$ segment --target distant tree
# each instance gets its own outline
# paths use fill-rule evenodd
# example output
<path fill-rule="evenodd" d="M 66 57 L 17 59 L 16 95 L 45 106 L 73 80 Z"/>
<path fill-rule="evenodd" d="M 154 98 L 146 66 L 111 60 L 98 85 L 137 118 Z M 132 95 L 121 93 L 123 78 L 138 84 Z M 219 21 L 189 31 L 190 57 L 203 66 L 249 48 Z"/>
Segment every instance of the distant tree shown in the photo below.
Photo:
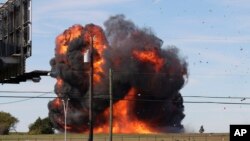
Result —
<path fill-rule="evenodd" d="M 15 130 L 15 126 L 17 122 L 18 123 L 19 122 L 17 118 L 12 116 L 10 113 L 2 112 L 0 112 L 0 135 L 5 135 L 9 134 L 10 129 L 11 130 Z"/>
<path fill-rule="evenodd" d="M 54 129 L 53 124 L 48 117 L 43 119 L 42 120 L 39 116 L 38 119 L 33 123 L 29 126 L 29 134 L 54 134 Z"/>
<path fill-rule="evenodd" d="M 199 132 L 202 133 L 204 133 L 205 130 L 204 129 L 203 124 L 200 128 Z"/>

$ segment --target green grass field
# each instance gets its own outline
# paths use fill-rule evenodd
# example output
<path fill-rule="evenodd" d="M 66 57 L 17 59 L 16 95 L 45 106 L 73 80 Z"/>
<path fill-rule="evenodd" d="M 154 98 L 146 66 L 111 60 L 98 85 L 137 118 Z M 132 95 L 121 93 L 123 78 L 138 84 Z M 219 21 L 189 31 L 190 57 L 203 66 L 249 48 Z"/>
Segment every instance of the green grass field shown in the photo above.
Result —
<path fill-rule="evenodd" d="M 142 135 L 134 134 L 117 134 L 113 135 L 113 141 L 229 141 L 229 134 L 222 134 L 218 133 L 208 134 L 188 134 L 184 133 L 186 134 L 156 134 L 148 135 L 140 134 Z M 63 141 L 64 139 L 64 134 L 48 135 L 30 135 L 22 134 L 20 135 L 12 135 L 0 136 L 0 141 Z M 88 135 L 86 134 L 68 134 L 67 137 L 67 141 L 88 141 Z M 95 134 L 94 137 L 94 141 L 108 141 L 110 137 L 106 134 Z"/>

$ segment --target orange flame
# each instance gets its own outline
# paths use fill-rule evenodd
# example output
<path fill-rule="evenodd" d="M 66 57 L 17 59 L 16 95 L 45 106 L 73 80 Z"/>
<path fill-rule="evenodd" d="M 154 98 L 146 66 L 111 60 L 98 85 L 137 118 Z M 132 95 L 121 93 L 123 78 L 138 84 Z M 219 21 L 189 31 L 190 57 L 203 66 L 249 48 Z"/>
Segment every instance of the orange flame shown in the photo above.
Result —
<path fill-rule="evenodd" d="M 58 98 L 56 98 L 53 102 L 53 106 L 56 107 L 60 107 L 61 105 L 61 100 Z"/>
<path fill-rule="evenodd" d="M 143 62 L 148 62 L 154 65 L 156 67 L 154 68 L 156 72 L 159 72 L 162 67 L 163 67 L 164 63 L 164 59 L 159 57 L 156 51 L 157 50 L 152 50 L 140 51 L 134 50 L 133 53 L 134 57 Z"/>
<path fill-rule="evenodd" d="M 60 55 L 65 55 L 68 49 L 68 46 L 69 42 L 70 42 L 74 39 L 78 38 L 82 34 L 83 28 L 81 25 L 75 25 L 71 27 L 67 30 L 65 30 L 65 32 L 59 35 L 56 39 L 56 53 Z"/>
<path fill-rule="evenodd" d="M 121 100 L 114 104 L 113 107 L 113 132 L 116 133 L 123 133 L 127 134 L 132 133 L 140 133 L 144 134 L 149 133 L 154 133 L 155 131 L 151 129 L 150 128 L 147 124 L 141 121 L 140 121 L 134 117 L 130 113 L 132 109 L 133 101 L 128 101 L 128 99 L 133 99 L 136 93 L 136 89 L 135 88 L 131 88 L 127 95 L 124 98 L 124 100 Z M 94 132 L 97 133 L 106 133 L 109 131 L 109 127 L 106 123 L 105 125 L 101 125 L 101 126 L 94 129 Z M 109 111 L 110 109 L 109 108 L 104 111 L 104 115 L 107 119 L 109 116 Z"/>
<path fill-rule="evenodd" d="M 105 63 L 103 57 L 103 53 L 106 48 L 106 45 L 107 43 L 105 35 L 100 27 L 96 26 L 89 26 L 85 28 L 80 25 L 75 25 L 66 30 L 56 38 L 56 54 L 60 55 L 64 55 L 67 53 L 69 45 L 70 42 L 75 39 L 83 35 L 84 40 L 91 46 L 93 46 L 96 52 L 94 58 L 94 65 L 93 63 L 94 71 L 94 81 L 95 83 L 99 83 L 101 81 L 101 77 L 104 73 L 104 71 L 102 67 Z M 85 48 L 83 51 L 83 55 L 86 50 Z M 83 34 L 84 32 L 84 36 Z"/>
<path fill-rule="evenodd" d="M 102 66 L 104 64 L 104 60 L 103 59 L 99 59 L 101 60 L 94 62 L 94 66 L 93 64 L 94 70 L 94 77 L 93 75 L 94 79 L 95 82 L 100 82 L 101 81 L 101 77 L 100 74 L 102 74 L 104 72 L 102 68 L 103 67 L 99 67 Z"/>
<path fill-rule="evenodd" d="M 56 85 L 58 89 L 61 89 L 63 84 L 63 80 L 62 79 L 58 77 L 57 80 L 57 81 Z"/>
<path fill-rule="evenodd" d="M 94 65 L 93 63 L 94 71 L 94 81 L 95 83 L 99 83 L 101 81 L 101 77 L 104 73 L 103 66 L 105 63 L 104 59 L 103 58 L 103 54 L 106 48 L 107 48 L 106 45 L 107 43 L 105 35 L 100 27 L 96 26 L 91 26 L 87 29 L 89 32 L 87 36 L 85 36 L 85 40 L 87 40 L 91 43 L 92 41 L 93 45 L 93 46 L 96 52 L 95 55 L 97 54 L 97 56 L 94 56 Z M 92 38 L 89 38 L 90 37 Z"/>
<path fill-rule="evenodd" d="M 59 92 L 61 91 L 63 83 L 63 81 L 59 76 L 57 79 L 56 86 Z M 58 98 L 56 98 L 53 102 L 53 106 L 58 107 L 60 107 L 61 103 L 61 100 Z"/>

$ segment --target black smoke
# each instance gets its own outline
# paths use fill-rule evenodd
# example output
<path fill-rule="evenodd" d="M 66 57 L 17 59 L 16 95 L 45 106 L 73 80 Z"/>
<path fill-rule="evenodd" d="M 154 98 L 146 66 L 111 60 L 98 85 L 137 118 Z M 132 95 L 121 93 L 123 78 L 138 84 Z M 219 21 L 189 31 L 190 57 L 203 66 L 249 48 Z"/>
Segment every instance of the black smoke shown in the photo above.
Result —
<path fill-rule="evenodd" d="M 95 60 L 99 57 L 103 57 L 106 62 L 102 67 L 104 71 L 101 75 L 101 82 L 94 86 L 94 97 L 99 97 L 94 100 L 94 122 L 96 127 L 100 125 L 108 123 L 108 119 L 102 116 L 103 111 L 109 107 L 107 98 L 109 85 L 108 71 L 111 67 L 113 71 L 113 87 L 114 103 L 125 97 L 131 88 L 134 88 L 138 91 L 131 105 L 132 113 L 133 117 L 146 123 L 152 128 L 159 132 L 182 132 L 183 128 L 182 121 L 185 116 L 184 113 L 183 99 L 179 91 L 184 86 L 186 78 L 188 74 L 187 69 L 187 62 L 179 55 L 179 51 L 176 47 L 172 46 L 162 48 L 163 41 L 155 35 L 150 29 L 137 27 L 132 21 L 126 20 L 124 15 L 118 15 L 109 18 L 104 24 L 105 31 L 96 25 L 90 24 L 85 26 L 81 36 L 68 43 L 69 47 L 66 55 L 56 54 L 50 63 L 52 67 L 53 77 L 63 79 L 63 84 L 62 88 L 58 89 L 58 85 L 55 86 L 55 92 L 59 97 L 70 98 L 69 107 L 67 120 L 68 130 L 72 132 L 84 132 L 88 130 L 88 92 L 89 84 L 88 67 L 84 64 L 83 59 L 82 52 L 90 47 L 90 42 L 84 38 L 88 33 L 87 30 L 95 27 L 99 30 L 98 33 L 105 34 L 107 39 L 107 47 L 103 55 L 98 54 L 95 50 Z M 55 106 L 57 99 L 48 103 L 49 111 L 49 115 L 57 129 L 63 132 L 64 128 L 64 118 L 63 105 Z M 164 62 L 158 70 L 155 69 L 155 65 L 151 62 L 140 61 L 134 54 L 133 51 L 141 52 L 150 51 L 154 51 L 157 56 Z M 106 41 L 105 37 L 103 40 Z"/>

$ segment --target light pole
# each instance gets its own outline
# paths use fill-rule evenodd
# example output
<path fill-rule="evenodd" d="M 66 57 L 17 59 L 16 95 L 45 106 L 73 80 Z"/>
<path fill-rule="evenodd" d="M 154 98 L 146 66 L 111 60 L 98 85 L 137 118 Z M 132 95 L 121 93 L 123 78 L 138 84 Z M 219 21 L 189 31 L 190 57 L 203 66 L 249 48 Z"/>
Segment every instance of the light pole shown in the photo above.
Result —
<path fill-rule="evenodd" d="M 66 100 L 62 99 L 64 111 L 64 130 L 65 128 L 64 135 L 64 141 L 68 140 L 67 139 L 67 117 L 68 103 L 69 99 L 68 98 L 64 99 Z"/>

